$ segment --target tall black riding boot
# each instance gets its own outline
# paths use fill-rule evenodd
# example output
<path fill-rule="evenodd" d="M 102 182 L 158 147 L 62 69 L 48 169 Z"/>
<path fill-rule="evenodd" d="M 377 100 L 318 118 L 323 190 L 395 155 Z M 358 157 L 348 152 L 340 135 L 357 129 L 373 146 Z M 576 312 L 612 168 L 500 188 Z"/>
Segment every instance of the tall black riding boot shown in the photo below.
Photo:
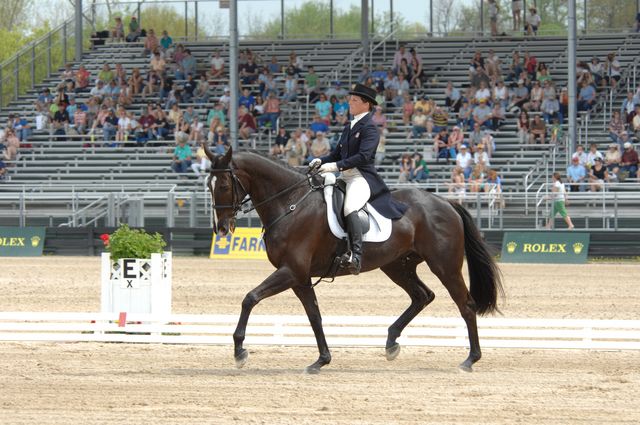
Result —
<path fill-rule="evenodd" d="M 347 267 L 350 272 L 355 275 L 359 274 L 361 268 L 362 248 L 362 226 L 357 212 L 353 212 L 346 217 L 347 230 L 349 238 L 351 251 L 350 255 L 347 261 Z"/>

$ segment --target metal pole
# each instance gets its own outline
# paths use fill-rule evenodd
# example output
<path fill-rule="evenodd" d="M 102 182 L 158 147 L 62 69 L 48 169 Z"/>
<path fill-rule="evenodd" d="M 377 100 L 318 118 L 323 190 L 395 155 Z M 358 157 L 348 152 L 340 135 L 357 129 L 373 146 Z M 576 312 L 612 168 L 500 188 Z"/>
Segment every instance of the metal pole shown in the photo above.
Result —
<path fill-rule="evenodd" d="M 175 193 L 170 191 L 167 195 L 166 216 L 166 226 L 169 227 L 174 227 L 175 221 L 174 213 L 175 197 Z"/>
<path fill-rule="evenodd" d="M 184 5 L 185 7 L 184 23 L 185 29 L 185 38 L 189 39 L 188 38 L 188 2 L 185 1 Z"/>
<path fill-rule="evenodd" d="M 284 0 L 281 0 L 281 6 L 280 11 L 281 23 L 280 38 L 284 38 L 285 32 L 285 19 L 284 4 Z"/>
<path fill-rule="evenodd" d="M 19 226 L 21 227 L 25 227 L 26 223 L 26 206 L 24 189 L 20 194 L 20 213 Z"/>
<path fill-rule="evenodd" d="M 81 61 L 83 50 L 83 15 L 82 17 L 83 9 L 83 4 L 82 0 L 75 0 L 75 59 L 77 62 Z"/>
<path fill-rule="evenodd" d="M 20 78 L 19 71 L 19 55 L 20 54 L 16 55 L 15 66 L 15 76 L 14 95 L 16 101 L 18 99 L 19 91 L 19 82 Z"/>
<path fill-rule="evenodd" d="M 239 52 L 238 39 L 238 27 L 237 4 L 238 0 L 230 0 L 229 17 L 230 39 L 229 43 L 230 49 L 229 53 L 230 65 L 229 73 L 230 77 L 230 90 L 231 96 L 229 113 L 231 145 L 235 151 L 238 147 L 237 133 L 238 127 L 238 90 L 239 86 L 238 81 L 238 69 L 237 60 Z"/>
<path fill-rule="evenodd" d="M 192 228 L 197 226 L 197 195 L 195 191 L 191 191 L 190 202 L 190 207 L 189 224 Z"/>
<path fill-rule="evenodd" d="M 0 65 L 0 110 L 3 106 L 3 88 L 4 86 L 3 83 L 2 68 Z"/>
<path fill-rule="evenodd" d="M 51 76 L 52 61 L 51 60 L 51 51 L 52 43 L 51 32 L 50 32 L 47 38 L 47 77 Z"/>
<path fill-rule="evenodd" d="M 394 0 L 390 0 L 390 7 L 389 5 L 390 11 L 390 33 L 393 33 L 394 29 L 394 23 L 393 8 Z"/>
<path fill-rule="evenodd" d="M 35 74 L 35 44 L 36 43 L 32 44 L 31 55 L 30 72 L 31 70 L 31 87 L 32 89 L 35 85 L 35 79 L 36 81 Z"/>
<path fill-rule="evenodd" d="M 368 27 L 369 29 L 368 14 L 368 0 L 361 0 L 361 36 L 363 52 L 364 57 L 366 62 L 366 56 L 369 49 L 369 34 Z"/>
<path fill-rule="evenodd" d="M 198 38 L 198 6 L 199 2 L 197 0 L 194 5 L 195 9 L 195 29 L 194 27 L 195 35 L 195 39 L 197 42 Z"/>
<path fill-rule="evenodd" d="M 430 21 L 429 30 L 432 37 L 433 35 L 433 0 L 430 0 Z"/>
<path fill-rule="evenodd" d="M 65 64 L 68 62 L 67 57 L 67 51 L 68 47 L 67 44 L 67 25 L 65 22 L 63 25 L 62 31 L 63 30 L 62 34 L 63 54 L 63 64 Z"/>
<path fill-rule="evenodd" d="M 586 34 L 587 32 L 588 23 L 587 10 L 587 0 L 584 0 L 584 26 L 583 33 Z"/>
<path fill-rule="evenodd" d="M 374 10 L 374 0 L 371 0 L 371 4 L 370 19 L 371 20 L 370 25 L 370 33 L 374 35 L 375 35 L 375 29 Z"/>
<path fill-rule="evenodd" d="M 334 0 L 330 0 L 329 7 L 330 5 L 330 15 L 329 19 L 330 29 L 330 38 L 334 38 L 334 15 L 333 11 L 334 5 Z"/>
<path fill-rule="evenodd" d="M 480 32 L 483 36 L 484 34 L 484 1 L 482 0 L 480 0 Z"/>
<path fill-rule="evenodd" d="M 568 7 L 568 95 L 569 99 L 568 112 L 569 117 L 568 126 L 568 135 L 571 152 L 575 151 L 576 145 L 576 94 L 577 94 L 576 79 L 576 0 L 569 0 Z"/>

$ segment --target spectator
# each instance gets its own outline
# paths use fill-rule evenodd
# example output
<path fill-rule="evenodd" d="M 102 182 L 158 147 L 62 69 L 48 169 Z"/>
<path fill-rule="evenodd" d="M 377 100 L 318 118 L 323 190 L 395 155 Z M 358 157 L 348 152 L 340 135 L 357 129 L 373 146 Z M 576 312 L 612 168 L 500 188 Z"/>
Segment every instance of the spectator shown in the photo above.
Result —
<path fill-rule="evenodd" d="M 449 163 L 450 158 L 455 158 L 456 151 L 453 144 L 451 142 L 450 136 L 444 127 L 440 132 L 436 134 L 434 138 L 433 151 L 435 155 L 437 163 L 441 158 L 447 160 L 447 163 Z"/>
<path fill-rule="evenodd" d="M 66 136 L 66 135 L 70 121 L 69 116 L 66 110 L 66 103 L 60 102 L 58 105 L 58 109 L 54 114 L 52 122 L 54 131 L 54 135 L 58 135 L 57 140 L 64 140 L 64 137 L 59 136 Z"/>
<path fill-rule="evenodd" d="M 412 169 L 413 162 L 410 154 L 405 153 L 400 157 L 398 180 L 399 183 L 408 183 L 411 179 L 413 170 Z"/>
<path fill-rule="evenodd" d="M 346 96 L 341 95 L 332 106 L 332 111 L 334 114 L 335 122 L 340 125 L 344 125 L 347 123 L 349 116 L 349 105 Z M 376 117 L 374 113 L 374 117 L 379 121 L 383 120 L 384 127 L 386 127 L 386 118 L 382 115 Z"/>
<path fill-rule="evenodd" d="M 264 107 L 264 113 L 258 117 L 257 121 L 258 127 L 262 129 L 268 121 L 270 124 L 271 133 L 275 134 L 277 126 L 277 121 L 280 115 L 280 102 L 276 96 L 274 92 L 270 92 L 269 96 L 265 102 Z"/>
<path fill-rule="evenodd" d="M 240 74 L 240 78 L 243 85 L 253 84 L 257 81 L 258 77 L 258 66 L 253 60 L 253 58 L 248 58 L 245 66 L 241 69 Z"/>
<path fill-rule="evenodd" d="M 158 91 L 159 92 L 161 81 L 160 77 L 155 70 L 149 70 L 146 78 L 144 81 L 144 88 L 142 91 L 142 99 L 145 100 L 147 95 L 152 96 Z"/>
<path fill-rule="evenodd" d="M 169 124 L 166 116 L 162 108 L 158 106 L 154 112 L 155 122 L 152 128 L 153 134 L 156 140 L 165 140 L 170 133 Z"/>
<path fill-rule="evenodd" d="M 327 99 L 327 95 L 321 92 L 318 102 L 316 102 L 315 107 L 316 112 L 321 118 L 324 121 L 329 125 L 331 120 L 330 120 L 332 109 L 331 103 Z"/>
<path fill-rule="evenodd" d="M 487 0 L 489 4 L 488 10 L 490 19 L 490 23 L 491 33 L 492 37 L 498 37 L 498 25 L 497 23 L 499 11 L 499 7 L 496 0 Z"/>
<path fill-rule="evenodd" d="M 573 157 L 569 166 L 566 171 L 570 191 L 575 192 L 582 192 L 586 191 L 586 183 L 587 177 L 586 166 L 580 165 L 580 161 L 578 157 Z"/>
<path fill-rule="evenodd" d="M 20 147 L 20 142 L 18 137 L 15 133 L 13 129 L 9 127 L 5 131 L 4 144 L 0 144 L 2 147 L 2 158 L 7 161 L 14 161 L 17 157 L 18 152 Z"/>
<path fill-rule="evenodd" d="M 552 195 L 553 205 L 551 209 L 551 213 L 546 226 L 547 229 L 551 229 L 554 218 L 559 213 L 566 223 L 570 231 L 575 228 L 566 210 L 566 191 L 561 179 L 560 174 L 556 172 L 553 175 L 553 184 L 551 189 L 553 193 Z"/>
<path fill-rule="evenodd" d="M 240 127 L 238 131 L 238 135 L 240 139 L 247 140 L 257 131 L 257 125 L 256 121 L 254 117 L 245 106 L 240 106 L 239 111 L 238 122 Z"/>
<path fill-rule="evenodd" d="M 114 40 L 115 41 L 121 41 L 125 38 L 124 31 L 124 25 L 121 17 L 116 15 L 115 19 L 115 23 L 113 29 L 112 27 L 111 36 Z"/>
<path fill-rule="evenodd" d="M 455 202 L 462 204 L 465 198 L 466 189 L 465 178 L 463 170 L 460 166 L 455 166 L 452 170 L 450 186 L 449 187 L 449 193 L 455 193 Z"/>
<path fill-rule="evenodd" d="M 632 91 L 627 91 L 627 95 L 622 105 L 621 110 L 622 117 L 625 123 L 630 123 L 634 116 L 635 106 L 638 102 L 636 100 Z"/>
<path fill-rule="evenodd" d="M 221 57 L 220 51 L 216 49 L 212 55 L 209 60 L 210 65 L 210 69 L 208 75 L 210 79 L 220 79 L 224 77 L 224 67 L 225 63 L 224 58 Z"/>
<path fill-rule="evenodd" d="M 594 87 L 586 82 L 583 82 L 579 94 L 578 98 L 577 107 L 578 111 L 590 111 L 595 103 L 596 97 L 596 93 Z"/>
<path fill-rule="evenodd" d="M 550 123 L 552 120 L 557 118 L 559 122 L 563 120 L 562 114 L 560 111 L 560 104 L 554 95 L 554 97 L 544 99 L 541 105 L 540 109 L 543 115 L 543 117 L 546 123 Z"/>
<path fill-rule="evenodd" d="M 589 70 L 595 82 L 596 86 L 604 85 L 605 80 L 604 79 L 604 68 L 602 64 L 597 57 L 593 56 L 589 65 L 588 63 Z"/>
<path fill-rule="evenodd" d="M 454 84 L 450 81 L 448 81 L 445 91 L 445 106 L 456 113 L 458 113 L 460 109 L 462 102 L 462 98 L 459 90 L 452 85 Z"/>
<path fill-rule="evenodd" d="M 361 84 L 365 84 L 367 80 L 371 77 L 371 73 L 369 69 L 368 65 L 364 64 L 360 73 L 357 77 L 356 81 Z"/>
<path fill-rule="evenodd" d="M 402 109 L 402 122 L 404 126 L 409 126 L 411 122 L 412 117 L 414 113 L 414 105 L 411 101 L 408 93 L 406 93 Z"/>
<path fill-rule="evenodd" d="M 178 145 L 174 148 L 173 157 L 173 161 L 171 165 L 172 170 L 176 173 L 181 174 L 186 174 L 191 167 L 192 163 L 192 155 L 191 148 L 186 144 L 188 136 L 185 133 L 178 135 L 177 139 Z"/>
<path fill-rule="evenodd" d="M 378 129 L 381 134 L 385 134 L 388 132 L 387 127 L 387 119 L 382 112 L 382 107 L 378 104 L 374 109 L 374 113 L 371 119 Z"/>
<path fill-rule="evenodd" d="M 502 126 L 506 119 L 506 113 L 504 107 L 499 103 L 495 103 L 491 112 L 491 129 L 495 131 L 499 130 L 501 126 Z"/>
<path fill-rule="evenodd" d="M 430 173 L 426 162 L 423 158 L 422 154 L 415 152 L 412 159 L 411 174 L 410 181 L 422 182 L 426 181 L 429 177 Z"/>
<path fill-rule="evenodd" d="M 157 50 L 160 46 L 160 42 L 155 33 L 154 29 L 149 29 L 146 35 L 145 40 L 143 47 L 143 55 L 146 56 L 150 55 L 153 52 Z"/>
<path fill-rule="evenodd" d="M 314 67 L 310 65 L 305 76 L 304 89 L 305 93 L 309 96 L 309 102 L 311 103 L 315 102 L 317 98 L 320 91 L 319 78 L 315 71 Z"/>
<path fill-rule="evenodd" d="M 604 166 L 602 158 L 596 156 L 595 161 L 589 172 L 589 186 L 591 191 L 602 191 L 605 187 L 605 183 L 609 183 L 609 175 L 606 167 Z"/>
<path fill-rule="evenodd" d="M 502 196 L 502 192 L 501 179 L 496 170 L 492 169 L 487 170 L 487 174 L 484 187 L 485 192 L 493 192 L 500 208 L 505 208 L 505 204 L 504 200 Z"/>
<path fill-rule="evenodd" d="M 76 131 L 80 135 L 85 135 L 88 124 L 88 119 L 87 114 L 84 109 L 84 105 L 79 105 L 75 110 L 73 117 L 73 125 L 71 125 Z"/>
<path fill-rule="evenodd" d="M 470 192 L 475 193 L 482 192 L 484 187 L 485 171 L 484 173 L 485 167 L 480 164 L 474 166 L 472 171 L 468 179 L 468 184 Z"/>
<path fill-rule="evenodd" d="M 457 123 L 463 130 L 467 130 L 473 127 L 473 109 L 470 105 L 468 101 L 464 99 L 461 107 L 458 114 L 458 119 Z"/>
<path fill-rule="evenodd" d="M 481 67 L 477 68 L 476 72 L 471 80 L 471 86 L 474 88 L 480 87 L 480 83 L 484 82 L 488 88 L 489 84 L 490 86 L 491 81 L 484 67 Z"/>
<path fill-rule="evenodd" d="M 604 162 L 609 172 L 613 172 L 617 175 L 618 170 L 621 160 L 621 156 L 619 147 L 619 143 L 611 143 L 605 155 Z"/>
<path fill-rule="evenodd" d="M 492 95 L 491 99 L 494 104 L 500 104 L 501 107 L 504 108 L 508 107 L 509 103 L 509 91 L 505 84 L 503 80 L 499 79 L 497 82 L 492 91 Z"/>
<path fill-rule="evenodd" d="M 392 71 L 394 75 L 397 75 L 400 69 L 403 58 L 408 64 L 411 59 L 411 55 L 406 49 L 405 44 L 400 44 L 399 50 L 395 52 L 394 56 L 393 65 Z"/>
<path fill-rule="evenodd" d="M 487 103 L 484 99 L 480 101 L 478 107 L 474 108 L 473 115 L 473 119 L 475 124 L 479 124 L 481 128 L 491 128 L 491 121 L 492 117 L 491 110 L 487 105 Z"/>
<path fill-rule="evenodd" d="M 474 76 L 477 74 L 479 69 L 485 70 L 484 58 L 482 56 L 480 51 L 475 51 L 474 55 L 470 61 L 469 70 L 469 80 L 472 81 Z M 476 87 L 479 85 L 475 85 Z"/>
<path fill-rule="evenodd" d="M 616 57 L 616 53 L 612 52 L 607 55 L 607 62 L 606 67 L 607 71 L 607 75 L 606 79 L 608 84 L 614 89 L 621 78 L 621 66 L 619 62 Z"/>
<path fill-rule="evenodd" d="M 525 103 L 527 103 L 529 99 L 529 90 L 524 85 L 524 79 L 519 79 L 517 83 L 517 87 L 512 91 L 511 96 L 511 103 L 508 108 L 509 111 L 515 108 L 522 109 Z"/>
<path fill-rule="evenodd" d="M 471 155 L 468 151 L 467 145 L 464 144 L 460 146 L 460 152 L 456 156 L 456 165 L 462 168 L 465 180 L 467 180 L 471 174 L 473 163 L 473 159 Z"/>
<path fill-rule="evenodd" d="M 427 127 L 430 134 L 433 132 L 439 132 L 443 128 L 448 129 L 448 114 L 440 106 L 436 106 L 436 107 L 432 115 L 432 121 L 433 125 L 431 129 L 429 129 L 429 122 Z"/>
<path fill-rule="evenodd" d="M 543 91 L 538 81 L 534 81 L 530 93 L 529 98 L 529 102 L 524 105 L 524 109 L 525 109 L 529 112 L 536 112 L 540 111 L 541 106 L 543 98 Z"/>
<path fill-rule="evenodd" d="M 537 9 L 534 7 L 530 7 L 529 10 L 530 14 L 528 15 L 526 20 L 527 22 L 527 35 L 536 35 L 541 22 L 541 18 L 537 13 Z"/>
<path fill-rule="evenodd" d="M 153 50 L 153 54 L 149 64 L 151 70 L 153 70 L 160 75 L 164 75 L 167 64 L 165 60 L 162 56 L 160 50 L 156 48 Z"/>
<path fill-rule="evenodd" d="M 196 160 L 192 163 L 191 167 L 197 177 L 201 177 L 201 173 L 205 173 L 208 168 L 210 167 L 211 163 L 208 158 L 205 152 L 203 145 L 199 145 L 201 146 L 197 149 L 196 156 Z"/>
<path fill-rule="evenodd" d="M 320 158 L 329 154 L 331 150 L 331 147 L 329 142 L 326 138 L 323 132 L 318 132 L 315 134 L 315 138 L 311 144 L 310 149 L 310 154 L 308 158 L 308 162 L 309 161 L 315 158 Z"/>
<path fill-rule="evenodd" d="M 298 57 L 295 51 L 291 51 L 289 58 L 288 66 L 292 67 L 296 74 L 300 75 L 303 72 L 304 68 L 303 59 L 300 57 Z"/>
<path fill-rule="evenodd" d="M 523 0 L 512 0 L 511 4 L 513 23 L 513 30 L 514 32 L 518 31 L 522 24 L 522 19 L 521 15 L 523 8 Z"/>
<path fill-rule="evenodd" d="M 296 101 L 297 97 L 298 91 L 297 79 L 290 75 L 285 75 L 285 87 L 284 91 L 282 95 L 282 102 L 285 103 L 292 102 Z"/>
<path fill-rule="evenodd" d="M 484 145 L 483 143 L 479 143 L 476 147 L 476 151 L 473 155 L 473 161 L 475 165 L 480 165 L 487 168 L 491 166 L 490 161 L 489 155 L 485 152 Z"/>
<path fill-rule="evenodd" d="M 302 130 L 299 128 L 294 131 L 294 133 L 288 141 L 284 148 L 284 152 L 286 156 L 287 162 L 290 166 L 301 166 L 303 162 L 307 155 L 307 149 L 306 144 L 303 140 L 302 135 Z"/>
<path fill-rule="evenodd" d="M 473 130 L 469 133 L 467 146 L 470 148 L 470 152 L 474 152 L 477 145 L 482 142 L 483 137 L 486 135 L 485 131 L 481 128 L 479 123 L 474 123 Z"/>
<path fill-rule="evenodd" d="M 314 133 L 321 132 L 326 133 L 329 131 L 329 127 L 326 123 L 326 122 L 321 119 L 320 115 L 316 114 L 314 114 L 313 120 L 311 124 L 310 123 L 310 128 Z"/>
<path fill-rule="evenodd" d="M 171 52 L 173 45 L 173 40 L 169 35 L 166 29 L 162 31 L 162 36 L 159 41 L 159 45 L 160 49 L 164 52 L 164 56 L 166 57 L 170 57 L 169 52 Z"/>
<path fill-rule="evenodd" d="M 456 152 L 458 152 L 461 146 L 464 142 L 464 133 L 460 126 L 455 125 L 449 135 L 449 144 L 452 149 L 452 155 L 450 155 L 451 158 L 455 157 Z"/>
<path fill-rule="evenodd" d="M 98 80 L 102 81 L 103 83 L 108 84 L 113 80 L 115 76 L 108 63 L 105 63 L 102 68 L 101 70 L 98 74 Z"/>
<path fill-rule="evenodd" d="M 603 159 L 603 157 L 602 153 L 598 151 L 597 146 L 595 143 L 591 143 L 589 148 L 589 152 L 587 154 L 587 167 L 590 168 L 595 164 L 595 159 L 598 158 Z"/>
<path fill-rule="evenodd" d="M 111 142 L 114 140 L 117 132 L 118 124 L 118 120 L 113 109 L 104 109 L 108 111 L 108 115 L 104 119 L 102 124 L 103 134 L 103 140 L 106 145 L 114 146 Z"/>
<path fill-rule="evenodd" d="M 223 104 L 219 102 L 215 104 L 213 109 L 208 112 L 206 123 L 207 127 L 209 128 L 212 133 L 218 126 L 226 126 L 226 117 Z"/>
<path fill-rule="evenodd" d="M 543 85 L 548 82 L 552 82 L 552 78 L 549 71 L 547 66 L 544 62 L 540 62 L 538 65 L 535 78 L 538 81 Z"/>
<path fill-rule="evenodd" d="M 155 117 L 153 111 L 153 105 L 149 104 L 146 109 L 146 113 L 141 116 L 139 122 L 141 135 L 139 141 L 146 142 L 154 138 L 153 129 L 155 122 Z"/>
<path fill-rule="evenodd" d="M 562 139 L 563 135 L 562 127 L 558 118 L 553 118 L 553 122 L 550 131 L 550 138 L 549 143 L 552 144 L 557 145 L 558 141 Z"/>
<path fill-rule="evenodd" d="M 15 132 L 20 142 L 26 142 L 32 134 L 32 130 L 31 126 L 27 120 L 16 113 L 15 115 L 10 115 L 9 118 L 10 122 L 9 125 Z"/>
<path fill-rule="evenodd" d="M 523 64 L 518 51 L 513 51 L 512 54 L 509 66 L 509 72 L 506 79 L 508 81 L 517 81 L 520 77 L 521 74 L 524 70 Z"/>
<path fill-rule="evenodd" d="M 532 124 L 531 122 L 530 137 L 530 143 L 536 143 L 537 141 L 541 144 L 545 144 L 546 134 L 546 126 L 545 122 L 541 119 L 540 115 L 535 115 Z"/>
<path fill-rule="evenodd" d="M 135 96 L 141 93 L 143 87 L 144 79 L 140 72 L 139 68 L 133 68 L 131 77 L 130 77 L 128 82 L 132 95 Z"/>
<path fill-rule="evenodd" d="M 8 180 L 7 169 L 6 163 L 1 159 L 0 160 L 0 181 Z"/>
<path fill-rule="evenodd" d="M 422 60 L 414 48 L 411 48 L 410 51 L 409 69 L 411 77 L 410 80 L 410 85 L 419 89 L 422 87 L 422 81 L 425 76 L 422 63 Z"/>
<path fill-rule="evenodd" d="M 200 78 L 197 83 L 195 90 L 193 94 L 194 98 L 193 97 L 194 102 L 200 104 L 204 104 L 209 103 L 210 93 L 210 87 L 205 74 L 201 74 Z"/>
<path fill-rule="evenodd" d="M 175 73 L 175 78 L 178 80 L 185 80 L 187 75 L 196 73 L 197 62 L 195 58 L 191 54 L 190 49 L 184 49 L 184 56 L 180 62 L 176 62 L 178 66 Z"/>
<path fill-rule="evenodd" d="M 134 42 L 138 41 L 139 38 L 141 33 L 141 29 L 136 17 L 132 15 L 129 25 L 129 32 L 127 36 L 126 37 L 126 41 L 129 42 Z"/>
<path fill-rule="evenodd" d="M 198 114 L 195 114 L 189 126 L 189 141 L 193 141 L 195 145 L 199 143 L 205 138 L 203 137 L 204 131 L 204 123 L 199 120 Z"/>
<path fill-rule="evenodd" d="M 418 138 L 422 137 L 427 130 L 427 116 L 423 112 L 422 108 L 418 107 L 415 113 L 412 118 L 412 123 L 411 136 L 414 138 Z"/>
<path fill-rule="evenodd" d="M 278 156 L 284 154 L 284 149 L 290 137 L 286 130 L 285 126 L 280 126 L 273 145 L 271 148 L 270 153 L 271 156 Z"/>
<path fill-rule="evenodd" d="M 621 158 L 620 164 L 620 168 L 621 172 L 627 173 L 629 178 L 637 178 L 638 162 L 639 162 L 638 155 L 633 146 L 630 142 L 624 142 L 624 151 Z"/>
<path fill-rule="evenodd" d="M 613 115 L 609 123 L 609 136 L 613 142 L 621 146 L 626 142 L 628 138 L 625 126 L 620 116 L 620 111 L 613 111 Z"/>

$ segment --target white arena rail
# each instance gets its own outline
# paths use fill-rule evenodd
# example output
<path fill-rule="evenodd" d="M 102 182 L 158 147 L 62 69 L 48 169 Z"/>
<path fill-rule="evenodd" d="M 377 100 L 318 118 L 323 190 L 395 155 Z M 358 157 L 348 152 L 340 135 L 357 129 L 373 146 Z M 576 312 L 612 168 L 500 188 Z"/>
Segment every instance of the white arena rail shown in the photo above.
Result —
<path fill-rule="evenodd" d="M 111 313 L 68 313 L 0 312 L 0 341 L 33 341 L 162 343 L 181 344 L 230 344 L 238 317 L 234 315 L 193 315 L 175 314 L 164 318 L 140 314 L 131 314 L 124 317 Z M 481 345 L 487 347 L 558 349 L 609 349 L 640 350 L 640 320 L 515 319 L 497 318 L 479 318 L 478 322 Z M 388 327 L 396 317 L 366 316 L 327 316 L 322 319 L 329 346 L 384 346 Z M 252 315 L 247 330 L 246 345 L 294 345 L 315 346 L 316 342 L 306 316 L 284 316 Z M 407 346 L 439 346 L 468 347 L 468 341 L 465 323 L 461 318 L 440 318 L 418 317 L 406 328 L 398 342 Z"/>

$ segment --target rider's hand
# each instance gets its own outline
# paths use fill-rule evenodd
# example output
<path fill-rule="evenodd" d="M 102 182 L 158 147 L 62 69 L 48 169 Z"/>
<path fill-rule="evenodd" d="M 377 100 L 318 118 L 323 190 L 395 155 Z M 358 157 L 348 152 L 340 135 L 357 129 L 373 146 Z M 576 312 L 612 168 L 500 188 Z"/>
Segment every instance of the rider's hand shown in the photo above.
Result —
<path fill-rule="evenodd" d="M 338 170 L 338 168 L 335 162 L 331 162 L 333 163 L 329 163 L 323 164 L 320 168 L 320 173 L 328 173 L 337 172 Z"/>
<path fill-rule="evenodd" d="M 312 171 L 319 167 L 322 163 L 322 160 L 319 158 L 315 158 L 309 162 L 309 170 Z"/>

